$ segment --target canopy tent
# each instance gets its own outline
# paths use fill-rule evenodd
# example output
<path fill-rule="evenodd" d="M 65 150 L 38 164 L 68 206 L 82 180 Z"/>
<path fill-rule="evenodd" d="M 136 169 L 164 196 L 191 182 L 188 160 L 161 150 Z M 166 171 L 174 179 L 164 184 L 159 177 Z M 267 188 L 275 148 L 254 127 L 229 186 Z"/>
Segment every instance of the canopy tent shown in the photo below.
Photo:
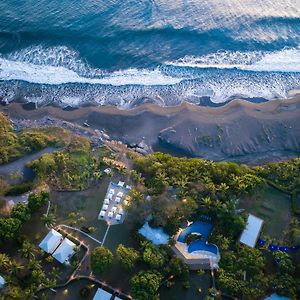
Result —
<path fill-rule="evenodd" d="M 243 232 L 240 238 L 240 242 L 252 248 L 254 248 L 256 244 L 260 232 L 263 224 L 263 220 L 251 214 L 249 214 L 246 227 Z"/>
<path fill-rule="evenodd" d="M 5 283 L 5 279 L 0 275 L 0 289 L 4 287 Z"/>
<path fill-rule="evenodd" d="M 74 253 L 75 253 L 74 249 L 76 246 L 76 244 L 71 241 L 67 238 L 65 238 L 61 244 L 56 250 L 53 255 L 54 258 L 61 263 L 63 263 L 67 262 L 69 258 L 71 258 Z"/>
<path fill-rule="evenodd" d="M 112 294 L 111 294 L 108 292 L 100 288 L 99 287 L 93 299 L 94 300 L 110 300 L 112 298 Z"/>
<path fill-rule="evenodd" d="M 39 245 L 39 247 L 47 253 L 52 254 L 59 245 L 63 239 L 63 237 L 60 233 L 53 229 L 51 229 L 49 233 L 46 236 L 41 242 Z"/>

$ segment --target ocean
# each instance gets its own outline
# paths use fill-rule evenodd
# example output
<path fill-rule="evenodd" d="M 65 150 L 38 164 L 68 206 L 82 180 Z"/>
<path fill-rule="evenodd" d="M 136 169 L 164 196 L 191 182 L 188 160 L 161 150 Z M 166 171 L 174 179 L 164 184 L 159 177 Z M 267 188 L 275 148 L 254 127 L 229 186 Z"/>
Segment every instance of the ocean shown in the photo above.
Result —
<path fill-rule="evenodd" d="M 200 105 L 207 102 L 218 105 L 237 97 L 252 101 L 262 101 L 289 97 L 292 91 L 300 88 L 300 0 L 124 0 L 51 0 L 0 0 L 0 100 L 8 102 L 15 101 L 31 101 L 41 105 L 53 104 L 64 106 L 79 106 L 88 104 L 105 105 L 116 105 L 121 108 L 128 109 L 146 102 L 167 106 L 179 105 L 183 100 Z"/>

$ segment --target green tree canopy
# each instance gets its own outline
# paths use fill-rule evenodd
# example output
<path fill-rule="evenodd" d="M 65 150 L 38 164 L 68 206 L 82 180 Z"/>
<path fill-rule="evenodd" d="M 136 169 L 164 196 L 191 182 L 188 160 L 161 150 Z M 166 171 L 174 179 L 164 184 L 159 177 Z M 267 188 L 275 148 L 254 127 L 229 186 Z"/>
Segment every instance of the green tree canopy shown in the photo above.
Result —
<path fill-rule="evenodd" d="M 122 244 L 120 244 L 116 250 L 117 257 L 120 262 L 124 268 L 129 270 L 132 269 L 133 269 L 134 265 L 139 258 L 139 252 L 132 248 L 126 247 Z"/>
<path fill-rule="evenodd" d="M 162 276 L 160 273 L 151 271 L 141 271 L 131 279 L 131 292 L 134 299 L 141 300 L 151 300 L 158 299 L 158 290 L 160 286 L 162 280 Z"/>
<path fill-rule="evenodd" d="M 111 265 L 112 264 L 113 256 L 112 252 L 108 249 L 104 247 L 100 246 L 101 247 L 96 247 L 93 251 L 91 255 L 91 267 L 93 271 L 97 273 L 101 273 L 108 269 Z"/>

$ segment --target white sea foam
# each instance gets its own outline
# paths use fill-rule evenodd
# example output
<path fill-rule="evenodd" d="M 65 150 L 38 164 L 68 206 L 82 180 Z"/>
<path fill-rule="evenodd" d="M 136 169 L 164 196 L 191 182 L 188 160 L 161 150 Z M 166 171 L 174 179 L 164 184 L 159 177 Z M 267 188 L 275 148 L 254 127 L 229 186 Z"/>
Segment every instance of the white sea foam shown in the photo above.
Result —
<path fill-rule="evenodd" d="M 44 48 L 36 47 L 22 50 L 12 54 L 0 57 L 0 98 L 11 102 L 21 89 L 21 96 L 28 100 L 44 104 L 54 102 L 63 105 L 79 106 L 87 102 L 116 105 L 123 108 L 129 108 L 147 101 L 151 101 L 163 106 L 177 105 L 184 101 L 199 103 L 201 97 L 208 95 L 213 102 L 223 102 L 233 96 L 239 96 L 247 98 L 256 97 L 271 99 L 278 97 L 286 97 L 289 90 L 299 88 L 300 76 L 300 48 L 288 49 L 275 52 L 220 52 L 200 57 L 186 57 L 175 62 L 171 62 L 155 69 L 132 69 L 110 72 L 93 68 L 80 59 L 80 54 L 65 47 Z M 14 80 L 21 82 L 15 86 Z M 33 83 L 29 86 L 26 82 Z M 204 71 L 204 68 L 212 68 Z"/>
<path fill-rule="evenodd" d="M 62 66 L 38 65 L 21 61 L 16 61 L 0 58 L 0 80 L 20 80 L 32 83 L 56 85 L 70 83 L 80 83 L 104 85 L 112 85 L 116 86 L 129 85 L 172 85 L 178 83 L 183 79 L 165 75 L 159 69 L 151 70 L 146 70 L 130 69 L 122 71 L 118 71 L 108 74 L 103 75 L 101 78 L 96 78 L 84 77 L 74 71 Z"/>
<path fill-rule="evenodd" d="M 284 49 L 280 51 L 270 52 L 254 51 L 256 52 L 243 52 L 235 51 L 237 52 L 224 51 L 202 56 L 198 57 L 190 56 L 185 57 L 172 62 L 168 62 L 165 64 L 180 67 L 187 67 L 203 69 L 213 68 L 222 69 L 237 69 L 246 71 L 265 72 L 300 72 L 300 48 L 287 49 Z"/>

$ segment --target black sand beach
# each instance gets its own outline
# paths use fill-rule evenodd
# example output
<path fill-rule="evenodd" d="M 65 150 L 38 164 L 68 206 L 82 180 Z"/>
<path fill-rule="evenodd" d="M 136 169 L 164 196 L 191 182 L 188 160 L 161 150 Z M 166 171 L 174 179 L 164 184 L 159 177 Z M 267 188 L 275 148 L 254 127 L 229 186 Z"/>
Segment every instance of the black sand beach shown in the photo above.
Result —
<path fill-rule="evenodd" d="M 145 104 L 131 110 L 121 110 L 112 106 L 91 106 L 70 110 L 49 106 L 27 111 L 20 103 L 12 103 L 7 106 L 2 106 L 1 110 L 14 119 L 40 120 L 46 116 L 69 122 L 83 127 L 90 126 L 85 129 L 89 131 L 97 129 L 105 131 L 112 139 L 119 140 L 129 145 L 143 144 L 147 151 L 152 150 L 158 150 L 179 155 L 193 156 L 216 160 L 233 160 L 255 164 L 299 155 L 300 149 L 300 97 L 296 95 L 293 99 L 283 100 L 277 100 L 261 103 L 252 103 L 239 100 L 234 100 L 222 107 L 201 107 L 185 103 L 179 106 L 163 108 L 152 104 Z"/>

